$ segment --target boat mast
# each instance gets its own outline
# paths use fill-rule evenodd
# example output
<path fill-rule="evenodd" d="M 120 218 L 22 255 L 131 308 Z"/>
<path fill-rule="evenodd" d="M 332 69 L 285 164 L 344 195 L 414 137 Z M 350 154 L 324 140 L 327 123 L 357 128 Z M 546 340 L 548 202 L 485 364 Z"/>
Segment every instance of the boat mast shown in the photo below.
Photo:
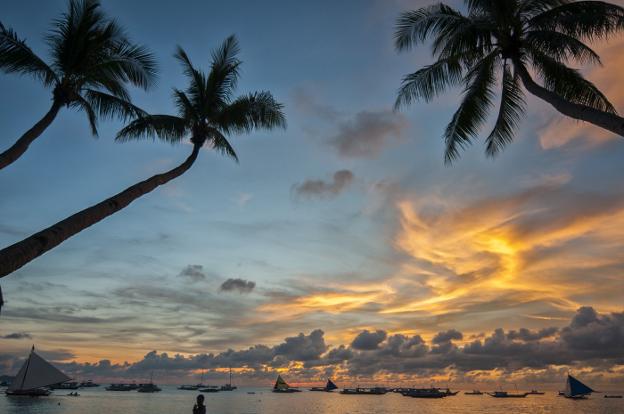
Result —
<path fill-rule="evenodd" d="M 232 383 L 232 374 L 231 365 L 229 368 L 229 384 L 231 387 Z"/>
<path fill-rule="evenodd" d="M 26 377 L 28 373 L 29 366 L 32 354 L 34 351 L 34 345 L 32 345 L 31 354 L 30 354 L 26 363 L 26 367 L 20 388 L 21 389 L 23 389 L 24 384 Z"/>

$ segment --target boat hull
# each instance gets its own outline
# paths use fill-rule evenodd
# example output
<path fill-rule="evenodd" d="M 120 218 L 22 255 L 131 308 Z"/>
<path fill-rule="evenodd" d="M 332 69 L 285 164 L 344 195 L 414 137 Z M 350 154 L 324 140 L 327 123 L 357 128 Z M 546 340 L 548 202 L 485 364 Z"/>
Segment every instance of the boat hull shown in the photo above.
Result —
<path fill-rule="evenodd" d="M 5 394 L 9 396 L 29 396 L 33 397 L 40 396 L 48 396 L 52 393 L 49 390 L 45 389 L 33 389 L 31 390 L 7 390 L 6 389 Z"/>

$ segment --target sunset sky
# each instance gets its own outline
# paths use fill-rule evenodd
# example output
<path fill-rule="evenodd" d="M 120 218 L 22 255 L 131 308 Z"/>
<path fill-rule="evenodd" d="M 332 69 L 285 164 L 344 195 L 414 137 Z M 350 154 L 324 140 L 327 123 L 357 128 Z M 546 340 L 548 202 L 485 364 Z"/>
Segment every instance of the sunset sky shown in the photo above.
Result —
<path fill-rule="evenodd" d="M 486 158 L 482 142 L 474 143 L 453 166 L 444 166 L 442 134 L 457 105 L 460 90 L 452 90 L 430 104 L 418 103 L 395 113 L 392 109 L 401 77 L 433 61 L 427 46 L 399 55 L 393 45 L 394 22 L 400 12 L 432 3 L 424 0 L 266 1 L 195 2 L 104 0 L 104 11 L 124 25 L 132 39 L 151 48 L 161 64 L 158 84 L 151 92 L 133 91 L 134 102 L 151 113 L 172 113 L 171 88 L 186 86 L 173 52 L 181 44 L 197 66 L 208 69 L 211 51 L 232 33 L 239 38 L 243 63 L 239 93 L 268 89 L 285 107 L 288 129 L 232 137 L 240 164 L 205 149 L 191 170 L 0 281 L 6 302 L 0 317 L 0 373 L 15 373 L 31 345 L 79 379 L 144 378 L 154 371 L 162 382 L 192 381 L 205 368 L 216 382 L 229 365 L 239 373 L 239 383 L 268 384 L 279 370 L 293 383 L 321 382 L 328 374 L 341 380 L 398 383 L 453 378 L 460 383 L 515 380 L 536 383 L 558 383 L 569 368 L 601 383 L 622 381 L 624 370 L 624 140 L 595 127 L 565 119 L 544 102 L 528 97 L 528 110 L 513 143 L 497 159 Z M 0 246 L 6 246 L 187 158 L 192 146 L 147 141 L 119 144 L 112 140 L 121 122 L 101 122 L 99 139 L 91 138 L 85 115 L 63 109 L 54 123 L 20 160 L 0 172 Z M 0 150 L 7 147 L 48 110 L 51 92 L 29 78 L 0 74 Z M 46 56 L 44 34 L 66 6 L 65 0 L 0 2 L 0 21 L 16 30 L 38 54 Z M 595 45 L 605 66 L 582 69 L 602 90 L 620 111 L 624 111 L 624 37 Z"/>

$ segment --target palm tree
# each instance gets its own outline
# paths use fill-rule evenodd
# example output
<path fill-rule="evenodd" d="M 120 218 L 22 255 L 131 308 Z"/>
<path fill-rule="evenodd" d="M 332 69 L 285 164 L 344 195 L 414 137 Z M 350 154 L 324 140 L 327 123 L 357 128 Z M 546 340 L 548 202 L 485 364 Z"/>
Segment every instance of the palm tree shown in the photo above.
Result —
<path fill-rule="evenodd" d="M 125 85 L 130 84 L 146 89 L 153 83 L 156 73 L 156 65 L 153 55 L 144 47 L 131 43 L 120 26 L 116 22 L 105 17 L 97 0 L 70 0 L 67 12 L 54 22 L 54 27 L 46 40 L 50 48 L 51 64 L 47 63 L 33 52 L 13 30 L 0 23 L 0 71 L 31 76 L 42 82 L 44 86 L 52 89 L 52 104 L 48 112 L 30 129 L 23 134 L 11 147 L 0 154 L 0 170 L 19 158 L 53 121 L 63 106 L 86 112 L 93 135 L 97 136 L 97 117 L 106 118 L 118 117 L 128 120 L 145 113 L 130 103 L 130 97 Z"/>
<path fill-rule="evenodd" d="M 210 72 L 206 74 L 194 67 L 184 50 L 179 47 L 175 56 L 181 63 L 190 84 L 185 91 L 174 89 L 173 96 L 178 115 L 145 115 L 133 121 L 118 133 L 118 141 L 157 137 L 167 142 L 179 143 L 189 136 L 193 151 L 183 163 L 167 172 L 153 176 L 95 205 L 85 209 L 19 242 L 0 251 L 0 277 L 6 276 L 81 231 L 122 209 L 138 198 L 181 175 L 193 165 L 202 146 L 206 145 L 238 161 L 237 155 L 225 136 L 235 133 L 247 133 L 260 128 L 270 129 L 286 126 L 281 104 L 276 102 L 269 92 L 257 92 L 235 98 L 233 94 L 239 77 L 238 43 L 232 35 L 225 40 L 221 47 L 212 54 L 212 64 Z"/>
<path fill-rule="evenodd" d="M 589 122 L 624 137 L 624 118 L 618 116 L 614 107 L 598 88 L 568 64 L 601 64 L 600 57 L 585 42 L 608 38 L 624 29 L 624 8 L 600 1 L 542 0 L 465 0 L 468 12 L 467 16 L 445 4 L 438 4 L 402 13 L 398 20 L 395 35 L 395 46 L 400 51 L 409 50 L 413 45 L 430 40 L 436 62 L 404 77 L 394 108 L 409 104 L 415 100 L 430 101 L 450 86 L 463 85 L 463 99 L 444 133 L 446 147 L 445 160 L 448 164 L 459 156 L 459 150 L 469 145 L 487 119 L 488 111 L 493 107 L 497 88 L 500 87 L 500 105 L 493 129 L 486 140 L 486 154 L 493 157 L 512 141 L 515 129 L 525 110 L 524 92 L 521 85 L 530 93 L 547 102 L 561 113 L 575 119 Z M 542 81 L 541 85 L 534 81 L 531 71 Z"/>

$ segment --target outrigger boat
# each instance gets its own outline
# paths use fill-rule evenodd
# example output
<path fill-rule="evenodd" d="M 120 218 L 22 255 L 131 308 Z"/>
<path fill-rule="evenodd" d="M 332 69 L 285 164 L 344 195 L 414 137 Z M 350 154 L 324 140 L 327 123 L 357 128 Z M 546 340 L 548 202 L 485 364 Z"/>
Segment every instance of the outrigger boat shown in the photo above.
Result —
<path fill-rule="evenodd" d="M 326 385 L 323 387 L 316 387 L 310 388 L 310 391 L 329 392 L 333 392 L 332 391 L 339 388 L 330 380 L 332 379 L 328 379 Z"/>
<path fill-rule="evenodd" d="M 583 399 L 587 399 L 587 395 L 597 391 L 595 391 L 575 378 L 568 374 L 566 382 L 566 386 L 563 397 L 578 400 Z"/>
<path fill-rule="evenodd" d="M 139 386 L 135 384 L 116 383 L 118 384 L 111 384 L 104 389 L 107 391 L 124 391 L 122 392 L 128 391 L 132 391 L 138 389 Z"/>
<path fill-rule="evenodd" d="M 489 393 L 487 394 L 495 398 L 525 398 L 530 393 L 519 393 L 517 394 L 509 393 L 505 391 L 496 391 L 493 393 Z"/>
<path fill-rule="evenodd" d="M 449 396 L 446 391 L 449 390 L 441 391 L 440 389 L 431 387 L 433 388 L 413 388 L 401 393 L 403 396 L 415 398 L 443 398 Z M 456 394 L 451 394 L 452 395 Z"/>
<path fill-rule="evenodd" d="M 283 379 L 280 374 L 278 377 L 274 386 L 272 390 L 272 392 L 277 393 L 291 393 L 300 392 L 301 390 L 294 388 L 290 387 Z"/>
<path fill-rule="evenodd" d="M 351 395 L 382 395 L 387 393 L 388 391 L 386 388 L 380 387 L 365 388 L 359 387 L 354 388 L 345 388 L 339 392 L 340 394 Z"/>
<path fill-rule="evenodd" d="M 232 391 L 237 389 L 237 387 L 232 385 L 232 371 L 230 366 L 229 371 L 229 383 L 225 384 L 220 387 L 220 391 Z"/>
<path fill-rule="evenodd" d="M 544 395 L 545 393 L 546 392 L 542 392 L 535 389 L 533 389 L 529 392 L 527 393 L 530 395 Z"/>
<path fill-rule="evenodd" d="M 15 378 L 12 383 L 5 392 L 8 396 L 46 396 L 50 395 L 50 391 L 47 387 L 57 384 L 69 381 L 71 379 L 36 353 L 33 346 L 29 356 Z"/>

